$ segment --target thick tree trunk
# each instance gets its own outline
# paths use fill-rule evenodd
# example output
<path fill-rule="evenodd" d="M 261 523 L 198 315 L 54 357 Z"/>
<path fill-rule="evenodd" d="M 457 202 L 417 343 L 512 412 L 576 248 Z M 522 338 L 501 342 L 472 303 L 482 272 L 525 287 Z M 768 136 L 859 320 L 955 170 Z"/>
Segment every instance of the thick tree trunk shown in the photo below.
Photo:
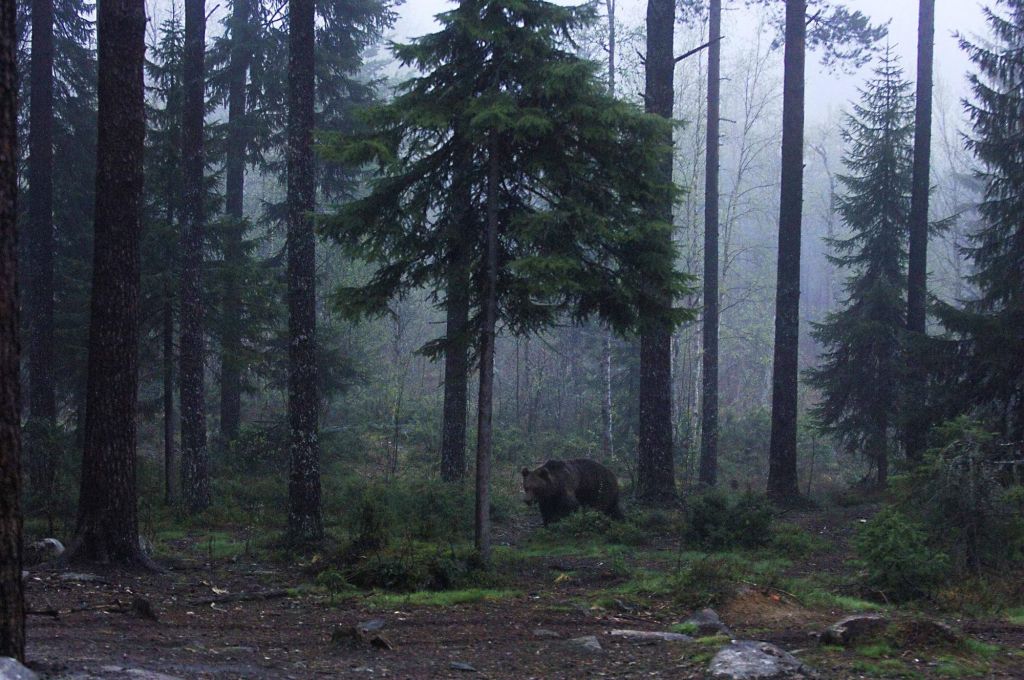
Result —
<path fill-rule="evenodd" d="M 166 290 L 162 313 L 162 341 L 163 365 L 162 369 L 163 395 L 164 478 L 165 488 L 165 503 L 171 505 L 176 501 L 175 484 L 177 477 L 175 449 L 174 398 L 174 352 L 173 341 L 174 329 L 173 308 L 170 290 Z"/>
<path fill-rule="evenodd" d="M 0 655 L 24 660 L 25 644 L 25 611 L 22 572 L 22 519 L 20 505 L 20 479 L 21 441 L 20 437 L 19 314 L 17 283 L 17 210 L 16 206 L 17 184 L 17 102 L 15 2 L 5 0 L 0 6 Z"/>
<path fill-rule="evenodd" d="M 312 217 L 315 206 L 315 170 L 313 152 L 314 103 L 315 86 L 314 20 L 314 0 L 290 0 L 288 112 L 287 185 L 288 217 L 287 244 L 288 255 L 289 375 L 288 411 L 290 427 L 289 538 L 293 543 L 316 543 L 323 539 L 319 461 L 318 395 L 316 357 L 316 313 L 315 240 Z"/>
<path fill-rule="evenodd" d="M 448 482 L 460 481 L 465 477 L 466 467 L 465 459 L 469 364 L 469 328 L 470 281 L 469 268 L 472 249 L 472 235 L 463 230 L 452 242 L 452 267 L 447 281 L 445 370 L 441 456 L 441 478 Z"/>
<path fill-rule="evenodd" d="M 919 15 L 917 82 L 912 200 L 910 224 L 908 270 L 908 328 L 911 338 L 908 354 L 910 362 L 909 379 L 906 386 L 905 404 L 919 404 L 926 386 L 919 354 L 922 350 L 919 346 L 926 332 L 927 264 L 929 211 L 931 133 L 932 119 L 935 7 L 935 0 L 920 0 Z M 907 457 L 912 461 L 920 461 L 924 453 L 927 423 L 922 421 L 917 410 L 911 407 L 905 427 L 905 443 Z"/>
<path fill-rule="evenodd" d="M 179 382 L 181 410 L 182 501 L 187 512 L 194 513 L 204 510 L 210 502 L 204 375 L 205 360 L 204 311 L 202 296 L 202 280 L 205 221 L 204 198 L 204 153 L 203 149 L 205 94 L 205 0 L 185 0 L 185 42 L 183 70 L 184 92 L 182 135 L 182 149 L 184 196 L 182 227 L 182 265 L 180 331 L 180 361 Z"/>
<path fill-rule="evenodd" d="M 704 258 L 703 388 L 702 397 L 701 446 L 699 481 L 706 486 L 716 486 L 718 471 L 718 409 L 719 311 L 719 202 L 720 134 L 721 0 L 711 0 L 709 12 L 708 93 L 708 107 L 706 163 Z"/>
<path fill-rule="evenodd" d="M 52 427 L 56 416 L 53 370 L 54 360 L 54 235 L 53 212 L 53 170 L 54 0 L 32 0 L 31 78 L 29 152 L 29 226 L 27 244 L 28 263 L 25 311 L 29 327 L 29 417 Z M 49 466 L 45 460 L 41 466 L 32 465 L 33 471 L 45 471 Z"/>
<path fill-rule="evenodd" d="M 493 412 L 494 365 L 497 317 L 497 300 L 498 234 L 499 226 L 498 203 L 500 163 L 497 140 L 490 141 L 487 198 L 486 254 L 483 299 L 483 326 L 481 331 L 476 466 L 475 544 L 482 564 L 489 565 L 491 558 L 490 495 L 490 473 L 493 444 L 492 418 Z"/>
<path fill-rule="evenodd" d="M 797 466 L 797 409 L 802 200 L 806 38 L 806 0 L 787 0 L 784 71 L 782 163 L 773 379 L 771 436 L 769 462 L 768 494 L 776 502 L 784 504 L 797 502 L 799 498 Z"/>
<path fill-rule="evenodd" d="M 72 560 L 110 562 L 125 565 L 149 564 L 139 547 L 136 482 L 136 407 L 138 376 L 140 265 L 139 239 L 141 224 L 145 122 L 143 73 L 146 17 L 144 0 L 126 0 L 98 5 L 98 133 L 93 273 L 90 316 L 86 413 L 81 484 L 76 535 L 69 551 Z"/>
<path fill-rule="evenodd" d="M 671 374 L 671 326 L 665 314 L 673 303 L 666 291 L 653 291 L 656 303 L 643 310 L 641 337 L 639 404 L 639 432 L 637 478 L 637 493 L 641 502 L 656 504 L 675 497 L 674 466 L 672 443 Z M 667 118 L 672 118 L 674 97 L 674 35 L 675 13 L 674 0 L 648 0 L 647 12 L 646 111 Z M 652 215 L 669 224 L 672 220 L 672 203 L 668 201 L 651 207 Z M 671 182 L 673 162 L 669 138 L 661 167 L 664 182 Z"/>
<path fill-rule="evenodd" d="M 222 339 L 220 428 L 222 441 L 227 445 L 238 438 L 241 416 L 242 370 L 241 332 L 242 318 L 241 288 L 238 275 L 243 263 L 244 213 L 244 174 L 248 135 L 246 131 L 247 79 L 250 57 L 245 29 L 249 21 L 249 0 L 235 0 L 231 26 L 231 52 L 228 106 L 228 129 L 225 196 L 227 219 L 223 236 L 223 251 L 225 274 L 225 285 L 223 305 L 224 327 Z"/>

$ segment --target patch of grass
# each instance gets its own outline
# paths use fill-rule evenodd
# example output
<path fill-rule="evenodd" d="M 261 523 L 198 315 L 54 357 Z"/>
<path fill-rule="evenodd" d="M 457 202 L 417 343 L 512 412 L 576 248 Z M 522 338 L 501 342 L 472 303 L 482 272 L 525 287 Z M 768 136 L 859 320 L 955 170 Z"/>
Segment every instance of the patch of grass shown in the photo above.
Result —
<path fill-rule="evenodd" d="M 903 678 L 909 680 L 916 680 L 925 676 L 913 669 L 909 668 L 901 661 L 894 659 L 884 659 L 877 662 L 857 661 L 852 664 L 853 670 L 864 673 L 866 677 L 875 678 Z"/>
<path fill-rule="evenodd" d="M 669 627 L 670 632 L 694 636 L 698 631 L 698 627 L 695 623 L 684 623 L 674 624 Z"/>
<path fill-rule="evenodd" d="M 712 636 L 708 636 L 697 638 L 694 642 L 701 645 L 717 648 L 727 644 L 731 641 L 730 637 L 726 635 L 716 635 Z"/>
<path fill-rule="evenodd" d="M 875 659 L 882 659 L 894 655 L 896 652 L 888 642 L 883 641 L 858 647 L 856 651 L 862 656 Z"/>
<path fill-rule="evenodd" d="M 1024 607 L 1019 607 L 1007 611 L 1005 617 L 1008 622 L 1014 625 L 1024 626 Z"/>
<path fill-rule="evenodd" d="M 987 643 L 971 637 L 966 637 L 963 642 L 964 648 L 972 655 L 976 657 L 988 659 L 996 656 L 1003 650 L 998 644 Z"/>
<path fill-rule="evenodd" d="M 886 607 L 877 603 L 852 597 L 832 593 L 820 588 L 816 588 L 800 592 L 798 588 L 796 593 L 804 605 L 811 608 L 838 610 L 845 612 L 861 613 L 883 611 Z"/>
<path fill-rule="evenodd" d="M 400 606 L 429 606 L 444 607 L 488 601 L 499 601 L 519 597 L 522 593 L 516 590 L 507 590 L 472 588 L 471 589 L 447 591 L 421 591 L 405 594 L 377 593 L 370 595 L 367 599 L 370 604 L 383 607 Z"/>
<path fill-rule="evenodd" d="M 796 525 L 787 523 L 777 523 L 773 528 L 769 548 L 775 553 L 789 557 L 805 557 L 812 554 L 828 550 L 831 546 L 829 541 Z"/>

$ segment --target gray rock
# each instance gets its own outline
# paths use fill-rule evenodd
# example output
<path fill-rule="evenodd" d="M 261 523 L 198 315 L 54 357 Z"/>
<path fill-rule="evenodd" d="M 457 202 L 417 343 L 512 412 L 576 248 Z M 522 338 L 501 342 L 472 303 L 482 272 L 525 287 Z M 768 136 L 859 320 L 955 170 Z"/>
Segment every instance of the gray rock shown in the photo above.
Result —
<path fill-rule="evenodd" d="M 569 640 L 568 644 L 589 652 L 599 652 L 604 651 L 596 636 L 590 635 Z"/>
<path fill-rule="evenodd" d="M 852 646 L 875 637 L 884 631 L 891 621 L 886 617 L 878 614 L 861 614 L 847 617 L 837 622 L 822 632 L 819 640 L 821 644 L 845 646 Z"/>
<path fill-rule="evenodd" d="M 45 538 L 30 544 L 26 547 L 24 559 L 27 564 L 33 565 L 53 560 L 62 556 L 66 550 L 64 546 L 57 538 Z"/>
<path fill-rule="evenodd" d="M 15 659 L 10 657 L 0 657 L 0 680 L 37 680 L 39 676 L 34 672 L 24 666 Z"/>
<path fill-rule="evenodd" d="M 360 633 L 365 634 L 375 633 L 381 631 L 385 627 L 386 623 L 384 619 L 378 619 L 373 619 L 357 624 L 356 628 Z"/>
<path fill-rule="evenodd" d="M 787 652 L 769 643 L 752 641 L 735 641 L 720 650 L 712 660 L 707 671 L 707 678 L 714 680 L 816 680 L 820 677 L 815 671 Z"/>
<path fill-rule="evenodd" d="M 613 630 L 608 634 L 614 637 L 619 637 L 630 641 L 643 642 L 688 642 L 694 639 L 690 636 L 683 634 L 667 632 L 619 629 Z"/>
<path fill-rule="evenodd" d="M 457 661 L 452 661 L 450 664 L 450 668 L 454 670 L 466 672 L 477 672 L 477 669 L 468 663 Z"/>
<path fill-rule="evenodd" d="M 558 639 L 562 637 L 558 632 L 547 629 L 541 628 L 535 628 L 532 632 L 535 637 L 549 639 Z"/>
<path fill-rule="evenodd" d="M 720 635 L 731 636 L 732 632 L 723 622 L 715 611 L 709 608 L 705 608 L 695 613 L 683 623 L 695 626 L 695 635 L 698 637 L 704 637 Z"/>

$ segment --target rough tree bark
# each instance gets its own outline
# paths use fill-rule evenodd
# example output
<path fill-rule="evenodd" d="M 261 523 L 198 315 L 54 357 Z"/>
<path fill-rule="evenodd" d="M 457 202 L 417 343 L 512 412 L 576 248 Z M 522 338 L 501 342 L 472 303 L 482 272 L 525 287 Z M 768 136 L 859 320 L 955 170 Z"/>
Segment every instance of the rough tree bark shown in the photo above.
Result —
<path fill-rule="evenodd" d="M 144 0 L 99 3 L 97 14 L 98 54 L 98 132 L 93 270 L 88 353 L 86 415 L 80 496 L 76 533 L 69 549 L 70 560 L 110 562 L 128 566 L 149 565 L 148 559 L 141 551 L 138 538 L 136 476 L 136 407 L 138 376 L 140 265 L 139 239 L 141 223 L 145 124 L 143 75 L 146 17 Z"/>
<path fill-rule="evenodd" d="M 491 559 L 490 494 L 490 473 L 493 444 L 492 419 L 493 409 L 494 364 L 497 317 L 497 271 L 498 263 L 497 246 L 499 223 L 498 202 L 500 162 L 497 141 L 492 139 L 489 145 L 487 200 L 486 250 L 483 301 L 483 324 L 480 341 L 480 363 L 476 460 L 475 545 L 482 563 L 488 565 Z"/>
<path fill-rule="evenodd" d="M 29 229 L 27 233 L 26 312 L 29 329 L 28 365 L 29 417 L 51 427 L 55 423 L 56 411 L 53 371 L 54 359 L 54 257 L 53 176 L 54 0 L 32 0 L 32 32 L 30 65 L 29 198 Z M 33 461 L 30 470 L 47 473 L 48 461 Z"/>
<path fill-rule="evenodd" d="M 163 419 L 165 504 L 172 505 L 177 499 L 175 484 L 177 474 L 175 442 L 174 405 L 174 325 L 172 295 L 170 290 L 165 291 L 162 313 L 162 347 Z"/>
<path fill-rule="evenodd" d="M 797 409 L 801 238 L 806 40 L 806 0 L 786 0 L 781 189 L 772 402 L 772 420 L 769 459 L 768 493 L 774 502 L 785 504 L 796 502 L 799 498 L 797 466 Z"/>
<path fill-rule="evenodd" d="M 241 332 L 242 316 L 241 291 L 238 273 L 242 265 L 244 229 L 244 174 L 248 135 L 246 130 L 247 76 L 251 57 L 244 27 L 248 25 L 250 11 L 249 0 L 235 0 L 233 5 L 228 106 L 228 128 L 225 193 L 227 219 L 223 235 L 223 251 L 225 274 L 223 309 L 224 321 L 221 348 L 221 384 L 220 429 L 222 441 L 232 443 L 238 436 L 241 422 L 242 362 Z"/>
<path fill-rule="evenodd" d="M 289 52 L 287 178 L 288 226 L 287 230 L 289 334 L 288 408 L 290 429 L 289 538 L 294 543 L 307 544 L 322 541 L 324 534 L 321 504 L 316 353 L 316 314 L 315 239 L 312 216 L 315 206 L 315 169 L 313 156 L 315 37 L 315 15 L 314 0 L 289 0 Z"/>
<path fill-rule="evenodd" d="M 210 500 L 204 378 L 205 354 L 202 278 L 205 222 L 204 197 L 204 151 L 203 147 L 205 100 L 205 0 L 185 0 L 185 43 L 183 61 L 184 98 L 182 114 L 182 150 L 184 197 L 182 209 L 182 272 L 181 287 L 179 380 L 181 419 L 181 440 L 182 501 L 187 512 L 196 513 L 208 507 Z"/>
<path fill-rule="evenodd" d="M 460 481 L 465 477 L 466 467 L 465 453 L 469 366 L 469 339 L 468 335 L 470 298 L 469 291 L 470 281 L 469 264 L 472 248 L 472 235 L 462 229 L 451 244 L 452 264 L 447 283 L 446 318 L 446 331 L 447 345 L 445 353 L 443 418 L 441 454 L 441 479 L 448 482 Z"/>
<path fill-rule="evenodd" d="M 707 98 L 708 110 L 706 156 L 705 220 L 704 247 L 704 281 L 703 362 L 701 448 L 699 471 L 699 481 L 706 486 L 716 486 L 718 471 L 718 425 L 719 299 L 719 182 L 720 158 L 721 15 L 722 11 L 721 0 L 710 0 L 709 15 L 708 88 Z"/>
<path fill-rule="evenodd" d="M 5 0 L 0 5 L 0 655 L 24 660 L 25 642 L 25 620 L 22 569 L 22 519 L 20 507 L 20 471 L 21 451 L 20 426 L 19 325 L 17 279 L 16 206 L 17 184 L 17 103 L 15 1 Z"/>
<path fill-rule="evenodd" d="M 925 388 L 925 382 L 918 354 L 922 350 L 917 346 L 926 332 L 927 260 L 929 218 L 930 165 L 932 114 L 935 13 L 935 0 L 920 0 L 919 14 L 917 66 L 917 82 L 912 200 L 910 223 L 908 268 L 908 327 L 911 337 L 909 349 L 910 373 L 907 385 L 909 403 L 918 402 Z M 920 462 L 924 451 L 927 425 L 911 415 L 910 421 L 906 425 L 904 442 L 908 459 Z"/>
<path fill-rule="evenodd" d="M 653 291 L 658 302 L 642 312 L 639 401 L 639 433 L 637 471 L 637 494 L 642 503 L 658 504 L 675 497 L 674 466 L 672 443 L 671 375 L 671 326 L 664 312 L 673 304 L 664 291 Z M 675 0 L 649 0 L 647 7 L 646 111 L 667 118 L 672 118 L 674 95 L 674 46 Z M 667 223 L 672 222 L 672 203 L 668 201 L 651 206 L 652 214 Z M 671 150 L 666 150 L 661 166 L 664 181 L 671 182 L 673 162 Z M 665 145 L 671 147 L 671 138 Z"/>

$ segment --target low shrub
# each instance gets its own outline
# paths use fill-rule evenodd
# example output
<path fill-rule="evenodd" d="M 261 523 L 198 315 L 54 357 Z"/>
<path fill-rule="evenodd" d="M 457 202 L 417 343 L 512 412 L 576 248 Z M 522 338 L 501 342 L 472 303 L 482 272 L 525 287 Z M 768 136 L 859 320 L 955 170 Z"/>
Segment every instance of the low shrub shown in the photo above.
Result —
<path fill-rule="evenodd" d="M 682 607 L 692 609 L 719 606 L 735 594 L 737 581 L 743 576 L 734 561 L 724 556 L 709 556 L 689 563 L 672 574 L 669 580 L 669 591 L 673 600 Z"/>
<path fill-rule="evenodd" d="M 865 571 L 863 579 L 866 586 L 894 601 L 906 601 L 929 594 L 943 582 L 949 571 L 949 560 L 947 555 L 929 546 L 927 534 L 921 526 L 894 509 L 888 507 L 869 521 L 855 537 L 854 544 Z"/>
<path fill-rule="evenodd" d="M 687 521 L 683 536 L 687 541 L 703 548 L 713 550 L 737 547 L 752 548 L 767 545 L 771 538 L 772 511 L 766 500 L 753 494 L 744 494 L 734 501 L 721 492 L 712 491 L 693 498 L 687 510 Z"/>

